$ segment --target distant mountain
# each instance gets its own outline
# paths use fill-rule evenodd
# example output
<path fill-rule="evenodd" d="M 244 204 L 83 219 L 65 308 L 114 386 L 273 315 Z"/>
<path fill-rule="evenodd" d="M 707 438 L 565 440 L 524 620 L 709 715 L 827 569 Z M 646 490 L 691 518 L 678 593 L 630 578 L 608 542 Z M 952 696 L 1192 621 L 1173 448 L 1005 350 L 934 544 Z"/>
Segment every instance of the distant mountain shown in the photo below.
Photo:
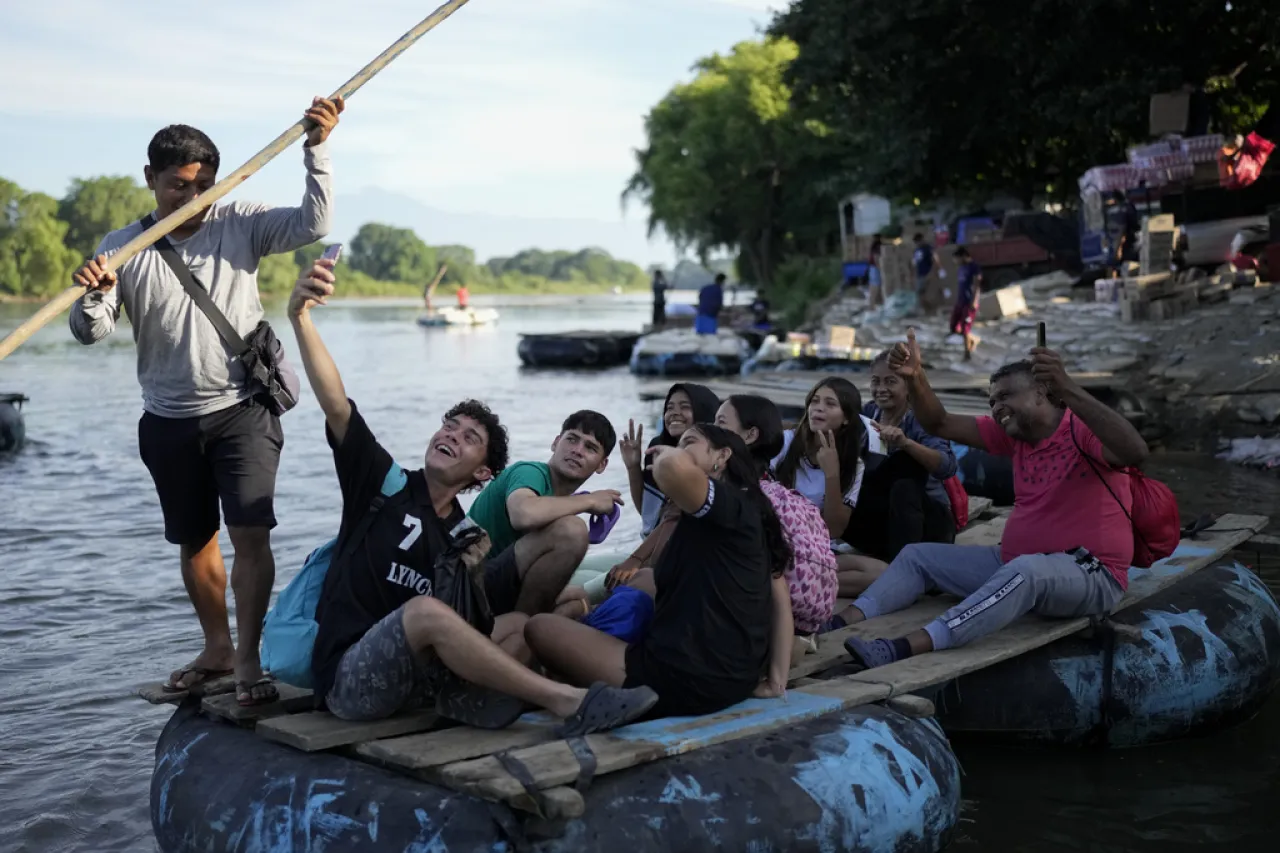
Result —
<path fill-rule="evenodd" d="M 664 237 L 658 235 L 651 244 L 646 237 L 646 223 L 638 211 L 627 219 L 613 222 L 584 219 L 542 219 L 474 213 L 455 213 L 429 207 L 405 195 L 374 188 L 367 188 L 354 193 L 337 195 L 333 235 L 334 239 L 349 240 L 364 223 L 375 222 L 410 228 L 430 245 L 461 244 L 473 248 L 480 262 L 496 256 L 510 256 L 528 248 L 576 250 L 597 245 L 619 259 L 631 261 L 644 267 L 654 263 L 670 265 L 674 259 L 674 250 Z"/>

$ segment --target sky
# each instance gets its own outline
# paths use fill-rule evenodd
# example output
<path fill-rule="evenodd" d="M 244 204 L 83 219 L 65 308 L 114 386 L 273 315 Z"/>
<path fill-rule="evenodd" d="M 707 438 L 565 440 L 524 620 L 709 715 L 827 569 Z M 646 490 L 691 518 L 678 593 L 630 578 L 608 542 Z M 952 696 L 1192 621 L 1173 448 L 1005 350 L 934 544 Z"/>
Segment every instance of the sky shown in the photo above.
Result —
<path fill-rule="evenodd" d="M 468 242 L 484 257 L 539 242 L 546 249 L 595 244 L 638 263 L 671 262 L 676 252 L 665 238 L 646 240 L 647 210 L 633 202 L 624 210 L 619 196 L 634 167 L 633 149 L 644 145 L 643 116 L 674 84 L 689 79 L 695 60 L 760 34 L 775 0 L 471 0 L 352 97 L 331 140 L 338 207 L 335 237 L 345 238 L 364 220 L 384 214 L 396 224 L 434 231 L 420 234 L 431 243 Z M 123 0 L 0 2 L 0 116 L 0 176 L 60 198 L 74 177 L 141 173 L 149 137 L 165 123 L 188 123 L 207 131 L 221 149 L 224 174 L 244 162 L 297 119 L 313 95 L 331 92 L 431 11 L 440 1 L 229 0 L 208 4 Z M 296 205 L 303 187 L 300 149 L 287 151 L 230 197 Z"/>

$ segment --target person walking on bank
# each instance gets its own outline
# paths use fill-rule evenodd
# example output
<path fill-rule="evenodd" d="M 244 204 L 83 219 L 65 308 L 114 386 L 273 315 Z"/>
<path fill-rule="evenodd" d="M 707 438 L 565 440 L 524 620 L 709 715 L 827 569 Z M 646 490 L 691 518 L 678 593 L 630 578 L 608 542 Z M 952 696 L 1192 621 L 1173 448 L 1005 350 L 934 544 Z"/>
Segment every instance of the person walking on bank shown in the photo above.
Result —
<path fill-rule="evenodd" d="M 666 313 L 666 300 L 665 293 L 670 288 L 661 269 L 654 270 L 652 282 L 653 304 L 651 324 L 654 330 L 659 330 L 665 325 Z"/>
<path fill-rule="evenodd" d="M 244 201 L 207 208 L 113 272 L 103 272 L 105 260 L 146 228 L 201 195 L 215 185 L 221 156 L 209 137 L 192 126 L 173 125 L 160 130 L 149 143 L 145 178 L 156 199 L 156 211 L 144 220 L 108 234 L 73 278 L 89 291 L 72 308 L 69 321 L 73 337 L 88 346 L 113 332 L 122 306 L 130 318 L 137 350 L 137 371 L 145 409 L 138 427 L 140 456 L 153 478 L 163 514 L 166 540 L 180 547 L 181 574 L 204 633 L 204 648 L 191 662 L 172 673 L 165 689 L 184 691 L 234 670 L 238 703 L 247 706 L 275 701 L 278 690 L 262 672 L 258 646 L 275 574 L 269 534 L 276 523 L 273 504 L 276 475 L 283 439 L 280 422 L 236 353 L 186 288 L 201 287 L 238 336 L 251 336 L 264 318 L 255 275 L 262 257 L 303 247 L 328 234 L 332 213 L 331 166 L 326 142 L 344 108 L 343 99 L 315 99 L 304 115 L 310 122 L 304 149 L 306 188 L 301 206 L 281 209 Z M 219 500 L 235 555 L 231 584 L 235 598 L 238 644 L 233 645 L 226 606 L 226 573 L 219 545 Z"/>
<path fill-rule="evenodd" d="M 699 291 L 697 311 L 695 318 L 695 332 L 700 335 L 716 335 L 718 330 L 718 318 L 724 304 L 724 286 L 727 279 L 724 273 L 716 274 L 713 283 L 703 286 Z"/>
<path fill-rule="evenodd" d="M 977 316 L 983 278 L 982 269 L 972 258 L 968 250 L 963 246 L 955 250 L 954 254 L 960 264 L 957 274 L 957 293 L 950 320 L 949 327 L 950 333 L 963 336 L 964 360 L 970 360 L 979 340 L 971 332 Z"/>

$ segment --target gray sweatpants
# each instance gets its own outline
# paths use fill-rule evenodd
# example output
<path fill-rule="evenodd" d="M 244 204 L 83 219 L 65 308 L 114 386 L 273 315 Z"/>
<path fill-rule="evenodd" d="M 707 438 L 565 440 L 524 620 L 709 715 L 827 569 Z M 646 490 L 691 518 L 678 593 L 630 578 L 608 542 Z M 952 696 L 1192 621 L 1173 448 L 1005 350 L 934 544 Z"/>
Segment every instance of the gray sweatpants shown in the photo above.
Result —
<path fill-rule="evenodd" d="M 1124 594 L 1118 583 L 1102 563 L 1082 548 L 1070 553 L 1028 554 L 1002 564 L 1000 546 L 970 546 L 939 544 L 909 544 L 854 604 L 868 619 L 907 608 L 932 587 L 965 599 L 925 627 L 936 650 L 959 646 L 1001 629 L 1027 612 L 1061 618 L 1107 614 Z"/>

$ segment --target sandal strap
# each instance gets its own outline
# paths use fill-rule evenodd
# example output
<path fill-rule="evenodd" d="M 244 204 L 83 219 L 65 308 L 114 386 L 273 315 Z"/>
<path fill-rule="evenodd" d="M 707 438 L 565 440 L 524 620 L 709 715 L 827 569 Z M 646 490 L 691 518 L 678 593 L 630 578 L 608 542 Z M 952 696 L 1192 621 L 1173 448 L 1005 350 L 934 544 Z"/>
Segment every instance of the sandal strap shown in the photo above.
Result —
<path fill-rule="evenodd" d="M 566 739 L 568 744 L 579 764 L 579 773 L 574 785 L 577 791 L 584 794 L 592 781 L 598 766 L 597 758 L 585 738 L 578 736 Z"/>

